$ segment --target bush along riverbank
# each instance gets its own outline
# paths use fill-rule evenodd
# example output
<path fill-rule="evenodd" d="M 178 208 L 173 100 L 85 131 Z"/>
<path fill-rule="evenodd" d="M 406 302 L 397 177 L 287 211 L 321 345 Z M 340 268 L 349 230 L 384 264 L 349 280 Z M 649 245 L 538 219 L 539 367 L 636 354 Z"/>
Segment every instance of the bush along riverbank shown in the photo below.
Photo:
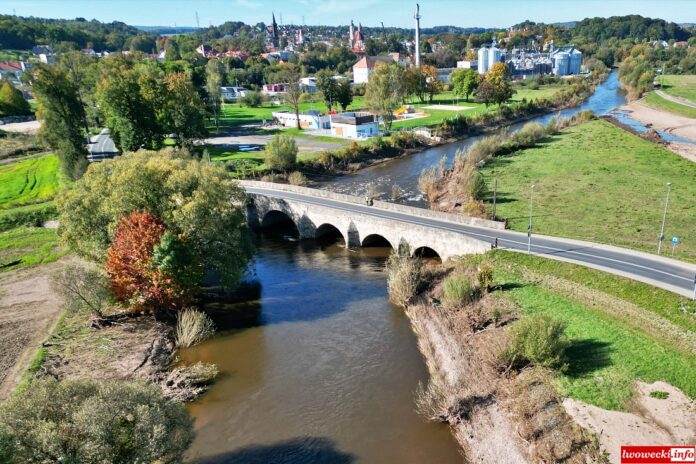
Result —
<path fill-rule="evenodd" d="M 367 142 L 361 143 L 353 142 L 349 145 L 335 150 L 322 152 L 315 158 L 298 162 L 294 168 L 310 179 L 323 176 L 346 174 L 368 166 L 394 158 L 419 152 L 425 147 L 454 142 L 478 134 L 495 131 L 510 125 L 538 115 L 580 105 L 592 95 L 596 86 L 608 77 L 608 68 L 597 65 L 589 77 L 576 77 L 567 82 L 567 86 L 552 97 L 506 104 L 494 109 L 475 115 L 458 114 L 451 118 L 445 119 L 438 125 L 430 130 L 432 137 L 427 137 L 408 131 L 394 132 L 388 137 L 376 137 Z M 283 181 L 288 179 L 287 172 L 268 170 L 264 172 L 254 172 L 254 176 L 263 177 L 270 181 Z M 235 170 L 235 165 L 230 166 Z"/>
<path fill-rule="evenodd" d="M 694 313 L 677 295 L 626 279 L 583 267 L 500 250 L 481 255 L 456 258 L 442 265 L 425 265 L 415 259 L 392 257 L 387 264 L 389 293 L 393 302 L 405 308 L 430 373 L 430 381 L 417 391 L 417 409 L 429 419 L 447 423 L 471 462 L 570 462 L 618 462 L 621 445 L 655 441 L 655 437 L 681 444 L 692 443 L 696 416 Z M 685 414 L 668 414 L 674 408 Z"/>

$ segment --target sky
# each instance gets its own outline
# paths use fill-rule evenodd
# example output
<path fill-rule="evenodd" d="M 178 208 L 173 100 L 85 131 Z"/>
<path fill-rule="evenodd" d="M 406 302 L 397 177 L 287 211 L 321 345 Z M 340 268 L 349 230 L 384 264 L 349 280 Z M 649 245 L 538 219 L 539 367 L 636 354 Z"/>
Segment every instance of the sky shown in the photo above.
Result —
<path fill-rule="evenodd" d="M 70 18 L 81 17 L 109 22 L 115 20 L 133 25 L 196 26 L 196 12 L 201 26 L 216 25 L 232 20 L 253 24 L 260 22 L 271 23 L 271 12 L 275 12 L 277 20 L 285 24 L 335 25 L 346 24 L 352 19 L 367 26 L 379 26 L 382 21 L 385 26 L 412 27 L 416 1 L 392 0 L 0 0 L 0 13 L 55 18 Z M 506 27 L 528 19 L 537 22 L 562 22 L 582 19 L 586 17 L 638 14 L 681 23 L 696 23 L 696 0 L 420 0 L 422 20 L 421 27 L 452 25 L 464 27 Z"/>

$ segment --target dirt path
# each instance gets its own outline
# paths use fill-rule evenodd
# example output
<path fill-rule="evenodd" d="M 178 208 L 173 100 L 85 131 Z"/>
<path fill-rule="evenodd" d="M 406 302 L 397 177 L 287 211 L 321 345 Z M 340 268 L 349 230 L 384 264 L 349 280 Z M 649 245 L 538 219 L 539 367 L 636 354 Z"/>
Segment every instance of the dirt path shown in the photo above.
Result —
<path fill-rule="evenodd" d="M 673 96 L 668 94 L 661 90 L 656 90 L 655 93 L 661 97 L 665 99 L 681 105 L 687 106 L 692 108 L 696 108 L 696 104 L 684 98 Z"/>
<path fill-rule="evenodd" d="M 29 269 L 21 269 L 0 274 L 0 399 L 7 397 L 14 389 L 26 369 L 38 346 L 50 332 L 60 312 L 60 303 L 55 294 L 50 290 L 49 276 L 52 271 L 62 264 L 58 262 Z"/>

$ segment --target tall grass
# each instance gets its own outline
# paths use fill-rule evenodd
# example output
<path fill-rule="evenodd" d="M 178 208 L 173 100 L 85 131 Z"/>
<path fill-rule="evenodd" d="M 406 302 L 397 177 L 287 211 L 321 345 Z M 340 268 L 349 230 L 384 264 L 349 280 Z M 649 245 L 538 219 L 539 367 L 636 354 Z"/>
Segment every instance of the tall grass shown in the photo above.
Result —
<path fill-rule="evenodd" d="M 213 334 L 215 329 L 212 320 L 203 312 L 193 309 L 187 309 L 179 313 L 177 320 L 176 331 L 176 345 L 180 348 L 186 348 L 198 344 Z"/>
<path fill-rule="evenodd" d="M 386 263 L 387 275 L 387 284 L 390 301 L 399 306 L 406 307 L 416 295 L 422 278 L 422 268 L 420 260 L 406 256 L 401 256 L 396 253 L 392 253 Z"/>

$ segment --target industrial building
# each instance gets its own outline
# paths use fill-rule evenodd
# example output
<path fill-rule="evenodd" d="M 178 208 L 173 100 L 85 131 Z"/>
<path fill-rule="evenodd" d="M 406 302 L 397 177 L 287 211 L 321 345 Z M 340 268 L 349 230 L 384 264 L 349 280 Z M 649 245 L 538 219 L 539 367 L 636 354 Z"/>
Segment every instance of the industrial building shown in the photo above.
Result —
<path fill-rule="evenodd" d="M 489 47 L 484 46 L 478 50 L 478 73 L 482 75 L 492 68 L 495 63 L 503 61 L 503 54 L 501 50 L 496 47 L 495 40 L 492 45 Z"/>
<path fill-rule="evenodd" d="M 580 74 L 582 61 L 582 53 L 572 45 L 560 47 L 551 51 L 550 56 L 553 66 L 553 74 L 558 76 L 575 75 Z"/>

